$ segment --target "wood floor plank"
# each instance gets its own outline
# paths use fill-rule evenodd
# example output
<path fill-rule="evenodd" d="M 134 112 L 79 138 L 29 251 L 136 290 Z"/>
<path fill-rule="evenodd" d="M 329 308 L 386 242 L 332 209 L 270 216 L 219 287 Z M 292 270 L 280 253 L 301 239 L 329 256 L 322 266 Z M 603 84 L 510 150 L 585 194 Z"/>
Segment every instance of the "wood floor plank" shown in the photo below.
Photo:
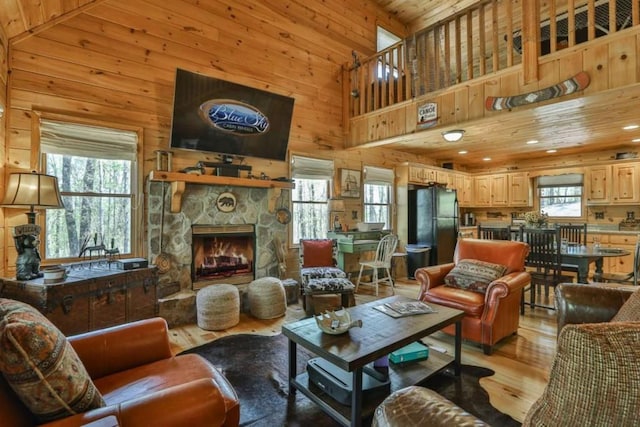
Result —
<path fill-rule="evenodd" d="M 556 343 L 556 311 L 537 308 L 533 310 L 527 307 L 524 315 L 520 319 L 520 327 L 517 334 L 500 342 L 495 348 L 491 356 L 485 355 L 479 345 L 469 342 L 463 342 L 462 363 L 485 367 L 496 371 L 495 375 L 481 379 L 480 384 L 489 394 L 491 403 L 495 408 L 521 422 L 532 404 L 542 393 L 548 381 L 549 371 L 555 353 Z M 265 320 L 256 319 L 247 314 L 241 314 L 239 325 L 223 331 L 205 331 L 194 325 L 185 325 L 170 330 L 172 349 L 176 353 L 213 341 L 224 336 L 245 333 L 265 335 L 278 335 L 284 323 L 294 321 L 304 317 L 304 311 L 301 304 L 293 304 L 288 306 L 286 316 L 277 319 Z M 453 337 L 440 332 L 427 337 L 424 341 L 446 349 L 449 353 L 453 352 Z M 356 303 L 363 303 L 392 295 L 389 287 L 382 287 L 379 296 L 375 297 L 370 290 L 362 287 L 356 295 Z M 406 280 L 396 284 L 396 293 L 415 298 L 419 289 L 415 281 Z"/>

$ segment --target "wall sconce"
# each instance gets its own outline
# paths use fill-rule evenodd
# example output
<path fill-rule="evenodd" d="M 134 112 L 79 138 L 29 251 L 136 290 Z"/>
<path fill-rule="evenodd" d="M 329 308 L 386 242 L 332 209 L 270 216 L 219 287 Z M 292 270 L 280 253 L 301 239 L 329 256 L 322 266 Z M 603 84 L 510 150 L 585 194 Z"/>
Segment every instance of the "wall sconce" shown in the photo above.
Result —
<path fill-rule="evenodd" d="M 456 142 L 462 139 L 463 135 L 464 135 L 465 131 L 460 129 L 455 129 L 457 130 L 453 130 L 442 132 L 442 134 L 443 138 L 448 142 Z"/>
<path fill-rule="evenodd" d="M 13 235 L 18 256 L 16 263 L 16 279 L 21 280 L 30 280 L 44 275 L 40 271 L 40 256 L 38 250 L 41 227 L 35 224 L 36 214 L 35 209 L 63 209 L 64 205 L 59 192 L 57 177 L 33 172 L 13 173 L 9 176 L 6 193 L 0 207 L 30 209 L 26 212 L 28 223 L 14 227 Z"/>
<path fill-rule="evenodd" d="M 4 114 L 4 106 L 2 105 L 0 105 L 0 118 L 2 118 Z"/>
<path fill-rule="evenodd" d="M 354 98 L 358 98 L 359 96 L 359 90 L 357 89 L 353 89 L 352 91 L 351 89 L 350 95 Z"/>
<path fill-rule="evenodd" d="M 343 199 L 333 198 L 329 200 L 328 206 L 331 216 L 335 211 L 336 215 L 333 218 L 333 225 L 334 231 L 342 231 L 342 226 L 340 221 L 340 217 L 339 213 L 345 212 L 345 204 Z"/>

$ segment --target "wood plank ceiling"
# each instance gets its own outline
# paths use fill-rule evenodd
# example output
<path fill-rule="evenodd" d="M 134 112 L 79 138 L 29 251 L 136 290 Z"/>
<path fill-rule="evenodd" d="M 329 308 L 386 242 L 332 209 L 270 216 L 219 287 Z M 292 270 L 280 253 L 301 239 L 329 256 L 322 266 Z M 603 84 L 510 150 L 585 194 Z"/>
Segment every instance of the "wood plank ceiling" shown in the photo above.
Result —
<path fill-rule="evenodd" d="M 423 155 L 438 161 L 451 161 L 475 169 L 490 167 L 481 160 L 485 157 L 491 157 L 494 165 L 523 161 L 538 156 L 549 156 L 545 150 L 560 149 L 564 155 L 579 155 L 587 152 L 616 151 L 624 152 L 637 150 L 640 145 L 631 141 L 635 138 L 640 138 L 640 131 L 623 131 L 622 127 L 629 124 L 640 124 L 636 111 L 640 95 L 640 86 L 613 91 L 605 95 L 583 98 L 523 111 L 496 115 L 496 119 L 490 122 L 464 123 L 459 126 L 467 131 L 461 143 L 445 144 L 440 135 L 441 129 L 436 129 L 386 142 L 388 147 L 418 155 Z M 0 23 L 9 39 L 14 41 L 26 38 L 33 32 L 45 30 L 99 4 L 105 0 L 0 0 Z M 374 0 L 392 16 L 406 25 L 409 33 L 433 24 L 474 4 L 476 0 Z M 538 140 L 541 144 L 525 145 L 528 140 Z M 465 157 L 457 153 L 463 150 L 470 152 Z M 313 9 L 313 1 L 308 6 Z"/>

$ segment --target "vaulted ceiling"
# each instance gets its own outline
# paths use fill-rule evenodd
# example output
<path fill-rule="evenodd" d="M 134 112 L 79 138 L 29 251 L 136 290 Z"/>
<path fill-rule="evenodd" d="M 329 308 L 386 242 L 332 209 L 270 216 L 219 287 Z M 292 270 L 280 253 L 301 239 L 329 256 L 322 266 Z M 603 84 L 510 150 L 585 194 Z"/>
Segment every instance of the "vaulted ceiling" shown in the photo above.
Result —
<path fill-rule="evenodd" d="M 589 152 L 608 151 L 632 151 L 640 145 L 630 142 L 634 136 L 621 128 L 636 120 L 640 123 L 636 113 L 640 98 L 640 86 L 613 91 L 605 96 L 578 99 L 505 115 L 497 115 L 496 120 L 490 123 L 486 121 L 462 124 L 466 131 L 463 141 L 454 145 L 443 143 L 439 130 L 423 131 L 416 135 L 389 141 L 387 146 L 399 150 L 428 156 L 439 161 L 451 161 L 467 165 L 472 168 L 483 168 L 482 158 L 488 156 L 497 164 L 524 160 L 548 155 L 545 150 L 562 148 L 563 154 L 578 155 Z M 16 41 L 55 25 L 106 0 L 0 0 L 0 23 L 9 39 Z M 424 28 L 461 11 L 477 2 L 473 0 L 373 0 L 406 26 L 408 34 Z M 464 159 L 457 153 L 463 149 L 473 153 Z M 526 146 L 525 142 L 532 139 L 540 140 L 541 144 Z M 313 9 L 314 2 L 308 2 L 308 8 Z"/>

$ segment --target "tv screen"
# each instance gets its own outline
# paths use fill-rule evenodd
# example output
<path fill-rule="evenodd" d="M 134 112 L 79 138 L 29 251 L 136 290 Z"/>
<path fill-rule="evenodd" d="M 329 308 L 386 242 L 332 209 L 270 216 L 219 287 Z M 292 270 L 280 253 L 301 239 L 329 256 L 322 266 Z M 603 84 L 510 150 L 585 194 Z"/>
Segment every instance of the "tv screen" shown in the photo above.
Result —
<path fill-rule="evenodd" d="M 202 75 L 177 69 L 175 87 L 171 137 L 171 147 L 231 155 L 255 157 L 282 161 L 286 159 L 294 99 L 284 96 Z"/>

